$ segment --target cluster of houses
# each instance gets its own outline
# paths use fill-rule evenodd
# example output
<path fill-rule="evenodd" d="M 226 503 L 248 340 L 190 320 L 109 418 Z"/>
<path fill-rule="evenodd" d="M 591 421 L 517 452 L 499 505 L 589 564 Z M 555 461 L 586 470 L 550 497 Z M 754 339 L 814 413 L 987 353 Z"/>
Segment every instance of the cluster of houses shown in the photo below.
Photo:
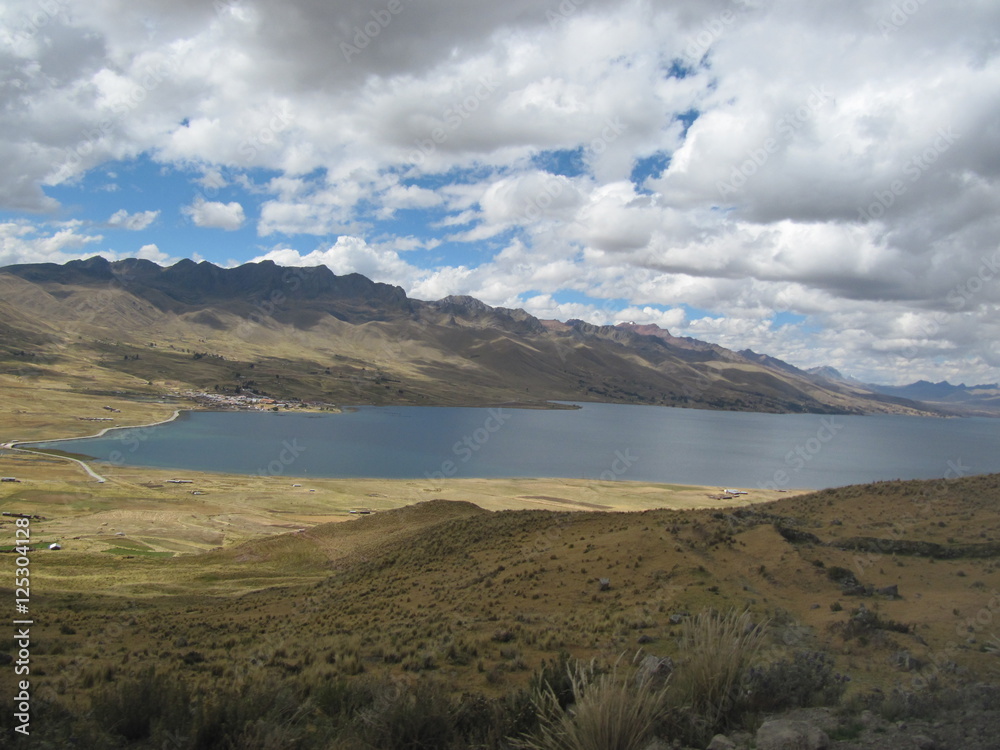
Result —
<path fill-rule="evenodd" d="M 748 491 L 727 488 L 722 490 L 720 494 L 712 494 L 708 495 L 709 498 L 717 500 L 728 500 L 737 499 L 745 495 L 749 495 Z"/>
<path fill-rule="evenodd" d="M 218 407 L 224 407 L 264 411 L 271 410 L 275 408 L 292 408 L 297 407 L 299 403 L 290 403 L 276 400 L 271 398 L 258 396 L 237 394 L 233 395 L 203 392 L 186 392 L 185 395 L 203 403 Z"/>

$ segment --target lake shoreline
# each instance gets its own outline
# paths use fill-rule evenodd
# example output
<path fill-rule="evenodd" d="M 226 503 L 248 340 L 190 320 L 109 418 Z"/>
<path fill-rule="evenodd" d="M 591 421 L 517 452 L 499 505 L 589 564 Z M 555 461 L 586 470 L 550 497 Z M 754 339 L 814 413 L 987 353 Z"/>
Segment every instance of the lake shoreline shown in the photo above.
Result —
<path fill-rule="evenodd" d="M 527 478 L 609 480 L 780 490 L 803 486 L 814 490 L 893 479 L 933 479 L 948 471 L 944 447 L 957 452 L 976 475 L 1000 470 L 1000 434 L 989 419 L 901 421 L 897 415 L 857 416 L 807 414 L 785 415 L 678 408 L 643 409 L 638 405 L 594 403 L 559 403 L 560 408 L 539 410 L 513 407 L 346 406 L 336 416 L 295 409 L 275 413 L 252 410 L 187 410 L 185 424 L 130 442 L 127 459 L 135 465 L 248 476 L 305 476 L 359 479 Z M 109 427 L 92 436 L 20 444 L 74 452 L 79 440 L 93 440 L 84 453 L 92 461 L 121 464 L 123 448 L 114 442 L 113 430 L 127 427 Z M 266 424 L 244 414 L 277 416 Z M 160 425 L 178 419 L 180 409 L 173 417 L 144 425 Z"/>
<path fill-rule="evenodd" d="M 182 412 L 195 411 L 211 411 L 196 409 L 176 409 L 172 415 L 165 419 L 138 425 L 118 425 L 106 427 L 94 434 L 89 435 L 29 441 L 20 441 L 4 444 L 10 449 L 15 450 L 23 446 L 37 445 L 42 443 L 65 442 L 101 438 L 111 431 L 117 430 L 141 429 L 170 423 L 178 419 Z"/>

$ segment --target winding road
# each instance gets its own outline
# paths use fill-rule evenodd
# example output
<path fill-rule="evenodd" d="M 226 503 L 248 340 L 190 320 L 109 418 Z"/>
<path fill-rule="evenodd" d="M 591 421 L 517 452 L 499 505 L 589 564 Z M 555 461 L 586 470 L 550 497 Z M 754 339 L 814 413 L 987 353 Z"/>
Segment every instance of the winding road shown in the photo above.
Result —
<path fill-rule="evenodd" d="M 8 450 L 26 453 L 34 455 L 42 455 L 74 462 L 80 466 L 94 479 L 99 483 L 106 483 L 106 478 L 94 471 L 88 464 L 81 460 L 66 456 L 61 456 L 38 450 L 32 450 L 17 447 L 17 443 L 7 443 L 0 445 L 0 447 Z"/>
<path fill-rule="evenodd" d="M 32 449 L 17 447 L 23 443 L 14 442 L 0 443 L 0 449 L 22 452 L 35 455 L 42 455 L 74 462 L 80 466 L 97 482 L 103 484 L 109 480 L 97 473 L 84 461 L 74 458 Z M 96 437 L 101 437 L 111 430 L 139 429 L 167 423 L 177 418 L 181 412 L 178 408 L 169 418 L 142 425 L 128 425 L 108 427 L 93 435 L 65 438 L 60 438 L 34 442 L 50 442 L 88 439 Z"/>

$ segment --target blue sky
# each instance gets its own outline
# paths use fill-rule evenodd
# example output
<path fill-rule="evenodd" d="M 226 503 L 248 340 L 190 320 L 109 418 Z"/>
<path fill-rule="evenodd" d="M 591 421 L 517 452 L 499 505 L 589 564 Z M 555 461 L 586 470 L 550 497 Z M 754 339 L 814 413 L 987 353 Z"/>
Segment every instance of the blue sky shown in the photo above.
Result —
<path fill-rule="evenodd" d="M 144 257 L 165 264 L 189 257 L 225 265 L 268 259 L 287 265 L 326 265 L 337 273 L 359 272 L 425 300 L 462 293 L 546 318 L 655 323 L 677 334 L 771 354 L 803 367 L 830 365 L 864 380 L 1000 381 L 1000 99 L 1000 59 L 991 30 L 1000 26 L 1000 6 L 968 0 L 943 6 L 862 0 L 834 8 L 783 0 L 594 0 L 483 2 L 476 0 L 404 0 L 390 13 L 384 3 L 148 0 L 123 6 L 110 0 L 9 0 L 0 11 L 1 98 L 0 265 L 88 257 Z"/>

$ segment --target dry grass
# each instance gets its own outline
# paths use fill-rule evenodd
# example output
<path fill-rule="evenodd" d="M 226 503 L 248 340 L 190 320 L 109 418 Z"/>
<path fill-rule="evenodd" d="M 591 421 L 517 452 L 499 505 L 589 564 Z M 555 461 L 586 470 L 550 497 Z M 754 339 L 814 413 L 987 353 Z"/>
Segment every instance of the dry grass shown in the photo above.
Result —
<path fill-rule="evenodd" d="M 505 699 L 527 685 L 534 668 L 564 649 L 577 659 L 606 659 L 638 647 L 678 662 L 670 706 L 698 703 L 683 687 L 690 652 L 677 646 L 685 627 L 671 618 L 681 612 L 752 610 L 759 619 L 772 618 L 773 647 L 762 662 L 779 663 L 797 649 L 831 653 L 837 672 L 849 674 L 852 694 L 924 675 L 896 671 L 888 656 L 905 649 L 926 665 L 941 657 L 974 674 L 990 673 L 995 657 L 982 651 L 990 636 L 975 624 L 1000 586 L 1000 564 L 991 558 L 939 560 L 790 543 L 774 529 L 775 518 L 829 542 L 860 535 L 960 544 L 982 542 L 999 534 L 1000 477 L 977 477 L 959 481 L 885 483 L 784 498 L 755 506 L 729 501 L 707 510 L 648 509 L 660 504 L 687 509 L 698 502 L 696 490 L 654 485 L 545 480 L 449 481 L 310 480 L 292 489 L 293 479 L 195 475 L 202 497 L 162 481 L 175 473 L 122 466 L 105 486 L 89 482 L 78 468 L 48 458 L 0 455 L 0 474 L 21 476 L 24 483 L 0 486 L 0 509 L 46 516 L 31 523 L 37 542 L 62 541 L 63 551 L 40 550 L 32 556 L 38 695 L 53 696 L 77 713 L 90 710 L 90 697 L 105 684 L 128 679 L 147 667 L 187 682 L 199 697 L 231 684 L 306 686 L 318 692 L 335 680 L 438 678 L 449 691 Z M 900 599 L 864 598 L 881 620 L 913 624 L 912 633 L 876 630 L 866 639 L 843 640 L 837 629 L 859 604 L 826 575 L 832 565 L 851 569 L 865 585 L 899 584 Z M 723 711 L 717 677 L 698 688 L 709 717 Z M 375 507 L 377 514 L 343 523 L 326 523 L 356 507 Z M 948 646 L 970 620 L 978 643 Z M 245 742 L 270 743 L 264 727 L 245 726 Z M 598 504 L 632 512 L 575 512 Z M 0 535 L 12 539 L 10 519 L 0 519 Z M 176 552 L 174 559 L 150 558 L 148 552 Z M 598 579 L 611 578 L 611 589 L 600 591 Z M 98 411 L 104 399 L 87 402 Z"/>
<path fill-rule="evenodd" d="M 708 611 L 686 620 L 683 626 L 680 651 L 684 658 L 676 671 L 671 699 L 675 706 L 683 709 L 698 723 L 703 724 L 709 736 L 722 726 L 738 705 L 749 668 L 762 647 L 767 626 L 754 624 L 752 613 L 731 611 L 724 614 Z"/>
<path fill-rule="evenodd" d="M 519 741 L 518 746 L 527 750 L 642 750 L 651 739 L 667 708 L 668 685 L 658 685 L 648 671 L 636 674 L 631 670 L 620 669 L 618 664 L 608 672 L 598 673 L 595 664 L 578 662 L 570 667 L 569 676 L 572 694 L 572 704 L 566 708 L 561 707 L 560 697 L 551 685 L 545 685 L 534 699 L 539 718 L 539 728 L 534 734 Z"/>
<path fill-rule="evenodd" d="M 251 365 L 255 387 L 277 397 L 347 403 L 466 405 L 573 400 L 780 411 L 831 406 L 857 412 L 905 413 L 913 410 L 825 389 L 786 373 L 722 360 L 701 364 L 661 347 L 638 347 L 626 352 L 618 342 L 594 335 L 579 345 L 570 331 L 526 334 L 507 333 L 472 317 L 453 323 L 450 313 L 422 310 L 420 322 L 392 308 L 357 309 L 347 313 L 356 323 L 340 320 L 325 306 L 289 293 L 287 319 L 247 320 L 246 311 L 258 302 L 252 294 L 206 305 L 198 314 L 165 314 L 148 300 L 119 288 L 31 282 L 0 272 L 0 371 L 26 380 L 57 379 L 80 391 L 128 391 L 146 396 L 193 388 L 204 390 L 239 387 Z"/>

